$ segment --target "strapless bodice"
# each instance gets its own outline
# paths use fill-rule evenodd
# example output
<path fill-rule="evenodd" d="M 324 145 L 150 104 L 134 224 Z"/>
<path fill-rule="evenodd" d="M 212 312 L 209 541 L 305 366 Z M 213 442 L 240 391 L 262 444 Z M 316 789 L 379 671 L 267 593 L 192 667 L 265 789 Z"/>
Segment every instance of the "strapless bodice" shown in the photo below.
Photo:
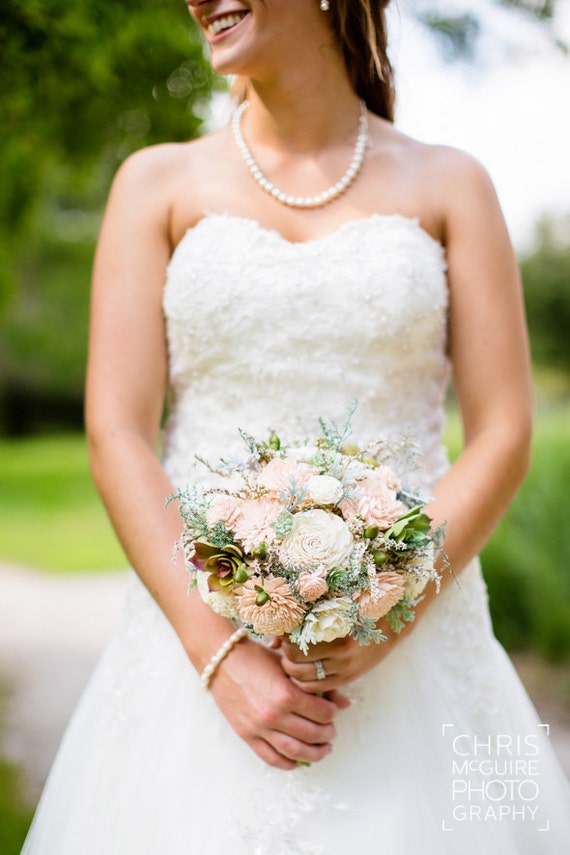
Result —
<path fill-rule="evenodd" d="M 196 454 L 215 460 L 242 452 L 238 428 L 263 438 L 273 428 L 289 440 L 316 435 L 319 416 L 342 420 L 352 397 L 359 401 L 353 421 L 355 441 L 382 436 L 392 440 L 406 433 L 415 439 L 424 460 L 425 481 L 432 484 L 448 465 L 440 442 L 444 421 L 443 403 L 448 377 L 446 350 L 446 323 L 448 296 L 444 248 L 418 225 L 418 221 L 399 215 L 377 215 L 347 222 L 332 234 L 304 243 L 293 243 L 252 220 L 233 215 L 209 214 L 188 230 L 176 248 L 169 263 L 163 299 L 169 357 L 169 413 L 164 432 L 164 466 L 177 484 L 200 476 L 191 466 Z"/>

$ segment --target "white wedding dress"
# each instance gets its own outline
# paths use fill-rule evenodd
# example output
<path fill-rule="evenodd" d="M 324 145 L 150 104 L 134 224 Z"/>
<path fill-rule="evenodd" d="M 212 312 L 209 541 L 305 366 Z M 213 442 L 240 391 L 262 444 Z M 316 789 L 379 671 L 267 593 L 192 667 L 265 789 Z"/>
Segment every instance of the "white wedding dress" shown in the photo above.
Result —
<path fill-rule="evenodd" d="M 539 720 L 504 651 L 492 635 L 485 586 L 475 560 L 441 594 L 415 629 L 380 666 L 346 689 L 354 704 L 338 714 L 333 752 L 322 762 L 288 772 L 268 768 L 235 734 L 200 681 L 171 627 L 134 573 L 121 625 L 108 645 L 68 727 L 23 851 L 27 855 L 346 855 L 347 851 L 415 855 L 557 855 L 570 851 L 568 786 Z M 319 416 L 342 418 L 353 395 L 360 401 L 354 421 L 355 440 L 413 434 L 423 455 L 423 484 L 428 490 L 449 466 L 441 442 L 448 368 L 445 352 L 447 297 L 444 249 L 414 221 L 397 214 L 347 222 L 332 235 L 304 243 L 291 243 L 247 218 L 209 213 L 182 238 L 169 266 L 163 301 L 170 357 L 170 414 L 164 435 L 164 465 L 178 486 L 201 476 L 192 464 L 195 453 L 213 459 L 242 451 L 238 427 L 265 438 L 272 427 L 287 439 L 316 435 Z"/>

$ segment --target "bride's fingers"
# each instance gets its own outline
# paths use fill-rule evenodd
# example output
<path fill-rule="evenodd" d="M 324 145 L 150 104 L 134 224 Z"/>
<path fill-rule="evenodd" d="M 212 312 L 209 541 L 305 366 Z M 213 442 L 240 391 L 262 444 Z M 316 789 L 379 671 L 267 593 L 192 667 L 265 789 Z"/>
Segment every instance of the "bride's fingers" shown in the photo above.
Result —
<path fill-rule="evenodd" d="M 285 770 L 291 770 L 298 766 L 296 762 L 282 755 L 264 739 L 259 738 L 251 741 L 250 744 L 257 755 L 267 764 L 273 767 Z"/>
<path fill-rule="evenodd" d="M 342 638 L 332 642 L 324 642 L 317 644 L 311 645 L 307 654 L 303 653 L 297 645 L 283 639 L 281 643 L 281 649 L 283 653 L 289 660 L 300 663 L 303 662 L 326 659 L 332 657 L 341 656 L 350 646 L 351 639 Z"/>
<path fill-rule="evenodd" d="M 300 682 L 307 682 L 316 680 L 318 670 L 315 661 L 293 662 L 286 657 L 282 657 L 281 663 L 283 670 L 292 678 Z M 319 660 L 327 676 L 331 676 L 336 672 L 333 660 Z"/>
<path fill-rule="evenodd" d="M 336 704 L 339 709 L 346 709 L 351 706 L 351 700 L 339 691 L 335 689 L 326 692 L 326 697 L 331 701 Z"/>
<path fill-rule="evenodd" d="M 295 763 L 312 763 L 321 760 L 331 752 L 332 748 L 331 744 L 327 743 L 318 745 L 310 745 L 294 738 L 287 734 L 274 731 L 271 735 L 271 746 L 284 758 Z"/>

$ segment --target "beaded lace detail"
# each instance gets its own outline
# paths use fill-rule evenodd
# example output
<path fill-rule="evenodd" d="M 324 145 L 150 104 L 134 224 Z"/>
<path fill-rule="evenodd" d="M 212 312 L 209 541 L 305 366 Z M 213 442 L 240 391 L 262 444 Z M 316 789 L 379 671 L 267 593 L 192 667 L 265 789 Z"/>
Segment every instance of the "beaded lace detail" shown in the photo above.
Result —
<path fill-rule="evenodd" d="M 449 366 L 445 354 L 448 297 L 443 248 L 413 220 L 399 215 L 371 217 L 347 222 L 331 235 L 304 243 L 292 243 L 250 219 L 229 215 L 208 214 L 184 235 L 169 264 L 163 302 L 169 344 L 171 413 L 164 434 L 164 463 L 172 478 L 183 483 L 204 475 L 190 468 L 195 454 L 214 459 L 243 451 L 238 427 L 264 437 L 272 427 L 288 439 L 308 437 L 317 433 L 319 416 L 342 419 L 353 396 L 360 402 L 354 421 L 356 439 L 411 435 L 420 447 L 425 480 L 432 484 L 447 466 L 440 439 L 444 421 L 443 404 Z"/>

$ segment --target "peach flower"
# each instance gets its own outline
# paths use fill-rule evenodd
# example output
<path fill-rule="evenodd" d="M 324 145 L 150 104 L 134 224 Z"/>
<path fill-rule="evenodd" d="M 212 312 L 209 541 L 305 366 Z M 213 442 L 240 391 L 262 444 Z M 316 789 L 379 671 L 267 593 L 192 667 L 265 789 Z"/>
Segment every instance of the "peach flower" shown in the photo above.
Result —
<path fill-rule="evenodd" d="M 326 571 L 324 569 L 314 572 L 302 572 L 299 576 L 296 582 L 296 586 L 299 593 L 304 600 L 308 602 L 312 602 L 316 600 L 326 592 L 328 587 L 325 577 Z"/>
<path fill-rule="evenodd" d="M 397 500 L 395 492 L 389 489 L 381 482 L 370 480 L 363 482 L 364 493 L 357 502 L 358 514 L 364 518 L 368 526 L 378 526 L 381 530 L 385 530 L 397 520 L 406 510 L 402 503 Z"/>
<path fill-rule="evenodd" d="M 258 577 L 252 577 L 243 585 L 234 588 L 235 607 L 237 614 L 243 623 L 252 626 L 255 633 L 280 636 L 292 632 L 301 622 L 305 613 L 305 609 L 295 598 L 291 589 L 285 580 L 279 577 L 269 576 L 264 578 Z M 268 597 L 262 605 L 257 604 L 259 594 L 255 586 L 262 587 Z"/>
<path fill-rule="evenodd" d="M 345 520 L 348 520 L 357 516 L 358 512 L 358 501 L 353 498 L 345 498 L 340 502 L 339 507 Z"/>
<path fill-rule="evenodd" d="M 401 600 L 404 594 L 404 580 L 400 574 L 393 572 L 385 572 L 376 575 L 373 590 L 362 593 L 357 600 L 359 612 L 366 617 L 378 619 L 387 614 L 393 606 Z"/>
<path fill-rule="evenodd" d="M 214 494 L 206 513 L 206 519 L 209 526 L 214 526 L 218 521 L 223 523 L 232 530 L 237 521 L 243 501 L 237 497 L 222 493 Z"/>
<path fill-rule="evenodd" d="M 401 489 L 401 482 L 391 468 L 386 465 L 380 465 L 373 473 L 371 476 L 371 480 L 381 481 L 388 489 L 398 493 Z"/>
<path fill-rule="evenodd" d="M 288 458 L 281 458 L 275 457 L 264 468 L 258 478 L 258 484 L 264 487 L 271 493 L 277 496 L 279 492 L 290 488 L 292 480 L 296 483 L 297 487 L 301 487 L 305 486 L 311 477 L 316 474 L 316 470 L 312 467 L 305 463 Z"/>
<path fill-rule="evenodd" d="M 270 496 L 262 496 L 261 498 L 244 500 L 241 505 L 240 512 L 233 527 L 236 539 L 241 543 L 246 552 L 250 552 L 261 542 L 270 542 L 274 536 L 274 531 L 271 526 L 276 521 L 281 509 L 281 504 Z"/>

